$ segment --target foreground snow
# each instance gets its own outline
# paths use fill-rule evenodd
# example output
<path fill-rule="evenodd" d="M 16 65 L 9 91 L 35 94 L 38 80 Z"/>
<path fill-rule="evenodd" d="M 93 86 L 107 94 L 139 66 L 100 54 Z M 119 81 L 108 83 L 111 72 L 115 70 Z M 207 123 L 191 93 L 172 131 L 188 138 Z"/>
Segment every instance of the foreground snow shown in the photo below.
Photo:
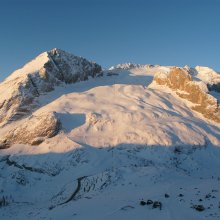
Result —
<path fill-rule="evenodd" d="M 219 149 L 214 147 L 172 148 L 127 145 L 126 147 L 120 146 L 113 148 L 94 148 L 87 146 L 82 147 L 62 153 L 32 154 L 18 154 L 8 157 L 1 157 L 1 194 L 10 197 L 9 205 L 0 209 L 1 219 L 25 219 L 84 219 L 146 219 L 169 219 L 215 219 L 220 217 L 218 205 L 220 196 Z M 150 206 L 140 206 L 141 199 L 162 201 L 162 210 L 154 209 Z M 72 200 L 68 201 L 76 190 L 78 177 L 85 177 L 81 181 L 81 185 L 79 190 Z M 205 211 L 199 212 L 191 208 L 193 205 L 204 204 Z M 18 166 L 35 167 L 36 171 L 31 171 L 26 168 L 19 168 Z M 26 152 L 37 151 L 29 147 Z M 14 161 L 16 165 L 10 165 L 9 161 Z M 165 193 L 170 197 L 165 199 Z M 22 146 L 23 151 L 27 150 Z M 15 152 L 16 148 L 10 151 Z"/>

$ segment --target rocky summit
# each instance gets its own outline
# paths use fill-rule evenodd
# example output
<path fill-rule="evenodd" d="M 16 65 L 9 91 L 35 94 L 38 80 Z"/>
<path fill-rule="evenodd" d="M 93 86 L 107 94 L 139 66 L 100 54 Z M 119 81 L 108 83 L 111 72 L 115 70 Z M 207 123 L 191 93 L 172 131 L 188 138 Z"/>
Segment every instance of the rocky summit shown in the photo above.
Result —
<path fill-rule="evenodd" d="M 21 118 L 32 112 L 38 104 L 35 99 L 37 97 L 45 93 L 53 90 L 55 86 L 61 85 L 62 83 L 66 83 L 70 84 L 79 81 L 87 80 L 89 76 L 93 77 L 100 73 L 102 69 L 97 63 L 90 62 L 83 58 L 75 56 L 64 51 L 55 48 L 55 49 L 41 54 L 20 69 L 14 72 L 0 84 L 0 93 L 2 94 L 0 98 L 0 125 L 4 125 L 13 121 Z"/>

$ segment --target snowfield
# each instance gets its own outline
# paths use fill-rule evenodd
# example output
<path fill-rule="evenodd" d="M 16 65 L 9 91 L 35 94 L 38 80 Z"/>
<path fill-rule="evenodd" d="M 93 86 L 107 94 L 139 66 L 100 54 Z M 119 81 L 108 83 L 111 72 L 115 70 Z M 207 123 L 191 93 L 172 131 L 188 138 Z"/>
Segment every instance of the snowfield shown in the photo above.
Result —
<path fill-rule="evenodd" d="M 66 219 L 89 220 L 127 219 L 172 220 L 183 220 L 220 219 L 220 213 L 220 124 L 206 118 L 201 114 L 191 109 L 193 103 L 180 97 L 170 88 L 156 84 L 153 79 L 155 74 L 165 76 L 169 73 L 172 67 L 145 65 L 121 64 L 103 71 L 101 75 L 94 76 L 88 76 L 88 80 L 69 84 L 62 83 L 55 86 L 52 91 L 43 93 L 35 97 L 36 107 L 24 117 L 20 118 L 0 127 L 0 139 L 4 137 L 10 138 L 12 144 L 8 148 L 0 150 L 0 219 Z M 211 85 L 209 80 L 218 85 L 219 74 L 201 67 L 196 67 L 194 72 L 190 69 L 194 79 Z M 47 127 L 47 115 L 52 117 L 52 121 L 59 122 L 59 127 L 54 131 L 53 126 Z M 27 63 L 25 67 L 25 74 L 29 68 L 33 73 L 40 68 L 34 65 L 30 67 Z M 219 95 L 218 91 L 210 91 L 211 95 L 218 99 Z M 39 61 L 42 66 L 45 61 L 38 57 Z M 17 77 L 23 77 L 20 69 Z M 33 143 L 30 138 L 31 134 L 35 138 Z M 13 73 L 13 83 L 17 75 Z M 156 201 L 160 202 L 160 207 L 157 207 Z M 52 135 L 48 136 L 51 132 L 57 132 Z M 46 59 L 43 53 L 42 59 Z"/>

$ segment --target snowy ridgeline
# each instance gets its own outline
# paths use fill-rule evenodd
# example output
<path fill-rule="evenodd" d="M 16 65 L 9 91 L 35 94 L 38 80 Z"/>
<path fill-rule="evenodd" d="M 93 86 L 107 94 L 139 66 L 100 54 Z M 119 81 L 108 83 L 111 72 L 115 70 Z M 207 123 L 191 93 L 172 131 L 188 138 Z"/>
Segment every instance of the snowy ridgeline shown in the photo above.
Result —
<path fill-rule="evenodd" d="M 219 74 L 208 68 L 196 67 L 195 69 L 187 67 L 183 68 L 147 65 L 121 64 L 116 68 L 109 70 L 101 71 L 101 67 L 84 59 L 69 54 L 60 50 L 55 49 L 40 55 L 21 69 L 16 71 L 0 85 L 0 89 L 11 90 L 11 97 L 1 96 L 3 103 L 0 109 L 2 122 L 2 127 L 0 131 L 0 148 L 4 149 L 16 144 L 26 144 L 39 145 L 48 139 L 67 131 L 75 140 L 95 146 L 109 146 L 124 143 L 171 146 L 178 145 L 202 145 L 208 141 L 215 145 L 219 145 L 218 131 L 208 119 L 219 123 L 220 119 L 217 90 L 210 92 L 208 87 L 218 86 Z M 71 82 L 85 80 L 87 76 L 92 76 L 89 81 L 72 84 Z M 206 133 L 209 126 L 213 132 Z M 5 86 L 12 83 L 14 86 Z M 103 77 L 92 77 L 101 75 Z M 196 116 L 196 112 L 201 113 Z"/>
<path fill-rule="evenodd" d="M 126 63 L 124 64 L 118 64 L 109 68 L 109 70 L 122 69 L 126 70 L 136 68 L 150 68 L 157 67 L 158 65 L 142 64 Z"/>

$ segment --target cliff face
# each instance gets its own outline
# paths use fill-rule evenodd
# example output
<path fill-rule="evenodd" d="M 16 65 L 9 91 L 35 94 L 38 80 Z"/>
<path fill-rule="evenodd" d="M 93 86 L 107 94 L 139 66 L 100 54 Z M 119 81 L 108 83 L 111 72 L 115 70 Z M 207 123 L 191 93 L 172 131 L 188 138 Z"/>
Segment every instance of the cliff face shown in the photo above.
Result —
<path fill-rule="evenodd" d="M 35 98 L 43 93 L 48 92 L 54 89 L 54 87 L 63 83 L 74 83 L 78 81 L 87 80 L 89 76 L 93 77 L 102 71 L 101 66 L 95 63 L 87 61 L 86 59 L 79 57 L 73 55 L 58 49 L 54 49 L 52 50 L 41 54 L 33 60 L 20 69 L 11 74 L 7 79 L 0 84 L 0 126 L 10 122 L 21 118 L 31 112 L 37 105 Z"/>
<path fill-rule="evenodd" d="M 208 89 L 206 84 L 204 82 L 200 81 L 195 81 L 188 71 L 180 68 L 175 67 L 174 66 L 169 73 L 161 73 L 155 74 L 154 79 L 155 82 L 160 85 L 164 85 L 174 90 L 179 97 L 186 99 L 194 104 L 192 107 L 192 109 L 202 114 L 207 118 L 217 122 L 220 123 L 220 108 L 217 99 L 216 99 L 208 93 Z"/>
<path fill-rule="evenodd" d="M 16 127 L 10 130 L 5 136 L 1 137 L 0 138 L 0 149 L 2 149 L 10 147 L 13 143 L 20 144 L 18 143 L 26 144 L 37 145 L 44 141 L 45 138 L 50 138 L 54 136 L 60 131 L 61 127 L 61 123 L 54 113 L 42 113 L 44 114 L 33 115 L 29 117 Z"/>

